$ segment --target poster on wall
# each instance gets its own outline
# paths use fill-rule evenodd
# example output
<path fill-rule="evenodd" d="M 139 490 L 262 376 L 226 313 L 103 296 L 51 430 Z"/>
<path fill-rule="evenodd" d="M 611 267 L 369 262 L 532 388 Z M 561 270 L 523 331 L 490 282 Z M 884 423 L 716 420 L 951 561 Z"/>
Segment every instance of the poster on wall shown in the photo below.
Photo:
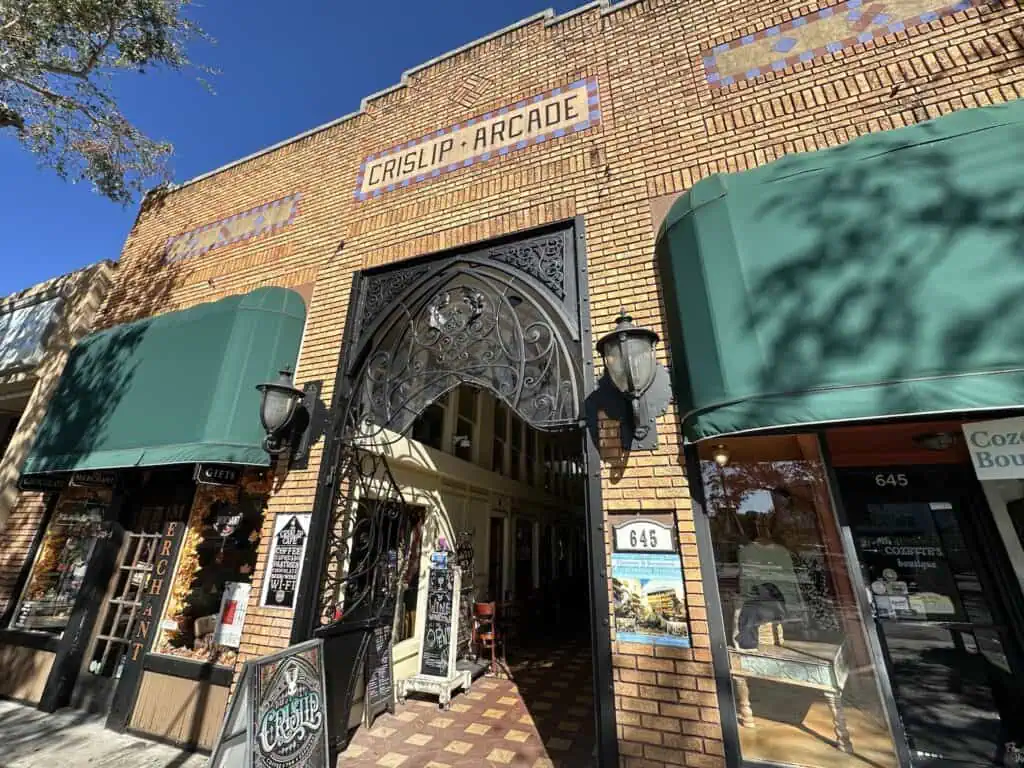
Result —
<path fill-rule="evenodd" d="M 268 561 L 267 575 L 264 581 L 260 605 L 264 607 L 294 609 L 304 555 L 308 542 L 308 536 L 311 514 L 279 514 L 276 518 Z"/>
<path fill-rule="evenodd" d="M 215 644 L 239 649 L 251 587 L 249 583 L 233 582 L 226 582 L 220 608 L 214 639 Z"/>
<path fill-rule="evenodd" d="M 681 561 L 677 553 L 655 552 L 614 552 L 612 556 L 612 575 L 616 639 L 622 642 L 683 647 L 690 647 Z"/>

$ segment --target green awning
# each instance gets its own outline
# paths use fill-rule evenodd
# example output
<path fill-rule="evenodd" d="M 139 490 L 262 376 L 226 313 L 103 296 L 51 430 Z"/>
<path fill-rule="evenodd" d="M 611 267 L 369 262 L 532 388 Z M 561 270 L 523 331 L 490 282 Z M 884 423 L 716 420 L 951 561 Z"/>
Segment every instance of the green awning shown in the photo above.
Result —
<path fill-rule="evenodd" d="M 89 336 L 73 349 L 23 469 L 24 474 L 211 462 L 267 466 L 270 459 L 260 445 L 264 435 L 259 418 L 260 395 L 255 385 L 276 378 L 280 368 L 296 364 L 305 318 L 304 300 L 294 291 L 272 287 L 115 327 Z"/>
<path fill-rule="evenodd" d="M 838 148 L 789 156 L 751 171 L 714 176 L 699 182 L 673 205 L 658 235 L 657 258 L 665 298 L 675 391 L 688 439 L 773 427 L 804 425 L 896 415 L 939 413 L 1024 405 L 1024 100 L 1006 105 L 962 111 L 911 127 L 866 135 Z"/>

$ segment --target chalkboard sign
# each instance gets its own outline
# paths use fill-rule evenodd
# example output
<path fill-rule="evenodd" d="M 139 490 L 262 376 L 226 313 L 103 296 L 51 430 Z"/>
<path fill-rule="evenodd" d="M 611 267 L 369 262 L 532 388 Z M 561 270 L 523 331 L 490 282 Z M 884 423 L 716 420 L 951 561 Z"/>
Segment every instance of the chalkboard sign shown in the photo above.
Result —
<path fill-rule="evenodd" d="M 393 712 L 395 700 L 391 645 L 392 629 L 388 626 L 379 626 L 374 631 L 365 668 L 369 671 L 366 686 L 364 713 L 364 723 L 370 727 L 377 716 L 385 711 Z"/>
<path fill-rule="evenodd" d="M 449 568 L 430 568 L 429 575 L 427 601 L 427 612 L 421 646 L 420 675 L 447 679 L 455 674 L 455 661 L 459 618 L 457 608 L 459 601 L 456 597 L 459 593 L 461 584 L 460 571 L 456 566 Z"/>

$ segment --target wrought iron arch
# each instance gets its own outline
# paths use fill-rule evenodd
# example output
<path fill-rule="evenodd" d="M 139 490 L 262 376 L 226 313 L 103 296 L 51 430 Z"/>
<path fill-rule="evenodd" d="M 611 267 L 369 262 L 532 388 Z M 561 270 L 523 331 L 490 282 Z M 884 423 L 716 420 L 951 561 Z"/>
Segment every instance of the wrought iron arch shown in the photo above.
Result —
<path fill-rule="evenodd" d="M 547 430 L 582 425 L 587 375 L 582 349 L 591 342 L 580 297 L 585 294 L 575 246 L 582 238 L 575 226 L 562 226 L 522 239 L 496 242 L 360 275 L 354 287 L 338 381 L 318 509 L 328 513 L 321 524 L 322 537 L 303 571 L 307 589 L 317 594 L 310 628 L 330 642 L 324 653 L 335 658 L 327 671 L 335 723 L 332 744 L 342 747 L 351 706 L 362 681 L 379 691 L 382 680 L 370 681 L 388 666 L 377 650 L 381 636 L 390 637 L 398 585 L 410 560 L 394 543 L 404 541 L 409 522 L 402 510 L 408 507 L 388 465 L 389 447 L 409 431 L 415 419 L 434 401 L 462 382 L 490 391 L 535 428 Z M 376 714 L 367 693 L 368 716 Z"/>
<path fill-rule="evenodd" d="M 353 406 L 360 410 L 366 427 L 404 434 L 425 408 L 462 382 L 489 390 L 535 428 L 548 429 L 579 425 L 583 404 L 582 370 L 578 347 L 578 330 L 562 307 L 545 296 L 545 288 L 529 275 L 518 274 L 506 265 L 470 258 L 456 258 L 434 269 L 395 298 L 387 313 L 373 325 L 353 359 Z"/>

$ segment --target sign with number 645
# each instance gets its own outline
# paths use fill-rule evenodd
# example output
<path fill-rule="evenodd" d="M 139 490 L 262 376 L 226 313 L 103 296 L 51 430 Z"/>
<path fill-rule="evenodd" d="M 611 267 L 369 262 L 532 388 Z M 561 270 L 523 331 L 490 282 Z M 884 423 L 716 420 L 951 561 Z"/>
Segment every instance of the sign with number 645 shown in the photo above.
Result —
<path fill-rule="evenodd" d="M 902 473 L 878 473 L 874 475 L 874 483 L 880 487 L 906 487 L 910 484 L 907 475 Z"/>
<path fill-rule="evenodd" d="M 671 527 L 662 523 L 646 519 L 636 518 L 627 522 L 614 526 L 614 552 L 656 552 L 673 553 L 677 551 Z"/>

